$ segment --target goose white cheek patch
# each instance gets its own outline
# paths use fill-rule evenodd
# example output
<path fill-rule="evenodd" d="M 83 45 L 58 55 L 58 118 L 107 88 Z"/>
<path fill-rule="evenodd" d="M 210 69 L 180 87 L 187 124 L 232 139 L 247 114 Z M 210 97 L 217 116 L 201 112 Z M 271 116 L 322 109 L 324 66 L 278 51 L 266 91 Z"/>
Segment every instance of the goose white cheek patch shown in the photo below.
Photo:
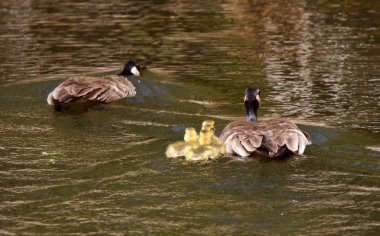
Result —
<path fill-rule="evenodd" d="M 131 70 L 131 73 L 137 76 L 141 75 L 140 74 L 139 70 L 134 66 Z"/>

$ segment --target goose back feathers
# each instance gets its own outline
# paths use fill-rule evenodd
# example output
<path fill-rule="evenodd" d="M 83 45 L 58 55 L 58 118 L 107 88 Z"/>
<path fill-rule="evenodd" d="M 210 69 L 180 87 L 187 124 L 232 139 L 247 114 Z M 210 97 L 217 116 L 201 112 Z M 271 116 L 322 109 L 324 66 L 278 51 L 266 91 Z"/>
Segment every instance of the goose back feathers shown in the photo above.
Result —
<path fill-rule="evenodd" d="M 244 121 L 236 121 L 232 122 L 225 127 L 220 137 L 226 144 L 227 152 L 228 153 L 236 154 L 243 157 L 249 156 L 255 152 L 261 153 L 262 155 L 273 158 L 281 158 L 293 153 L 300 155 L 304 152 L 306 145 L 310 144 L 310 138 L 308 134 L 302 131 L 292 122 L 281 118 L 258 122 Z"/>
<path fill-rule="evenodd" d="M 61 105 L 65 105 L 78 100 L 84 100 L 97 103 L 109 103 L 122 98 L 131 97 L 136 95 L 135 87 L 127 78 L 126 76 L 131 75 L 139 76 L 142 69 L 138 64 L 133 61 L 128 61 L 119 75 L 113 75 L 102 77 L 76 76 L 69 78 L 59 85 L 48 95 L 47 100 L 48 104 L 55 107 L 56 110 L 60 110 Z"/>
<path fill-rule="evenodd" d="M 220 139 L 226 143 L 227 153 L 236 154 L 243 157 L 250 156 L 256 152 L 271 158 L 283 158 L 291 154 L 295 154 L 300 155 L 304 153 L 307 144 L 311 144 L 310 136 L 307 133 L 300 130 L 295 123 L 283 118 L 277 118 L 268 120 L 260 121 L 257 120 L 257 113 L 260 103 L 260 90 L 256 88 L 248 88 L 246 91 L 244 100 L 247 116 L 247 121 L 234 121 L 227 125 L 222 132 Z"/>
<path fill-rule="evenodd" d="M 57 105 L 60 103 L 66 103 L 73 102 L 79 99 L 86 99 L 92 101 L 97 101 L 103 103 L 109 103 L 122 98 L 131 97 L 135 96 L 136 94 L 135 88 L 132 83 L 122 76 L 113 75 L 99 78 L 95 77 L 89 77 L 85 76 L 73 77 L 69 78 L 55 88 L 48 96 L 47 101 L 49 105 Z"/>

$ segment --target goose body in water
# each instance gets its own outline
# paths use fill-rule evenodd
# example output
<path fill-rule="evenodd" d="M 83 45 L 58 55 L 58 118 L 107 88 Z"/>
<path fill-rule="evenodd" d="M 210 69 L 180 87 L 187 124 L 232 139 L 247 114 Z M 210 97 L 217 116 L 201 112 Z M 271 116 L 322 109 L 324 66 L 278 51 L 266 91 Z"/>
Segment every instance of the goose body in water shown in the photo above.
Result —
<path fill-rule="evenodd" d="M 220 139 L 226 143 L 227 153 L 236 154 L 243 157 L 251 156 L 256 152 L 271 158 L 283 158 L 291 154 L 295 154 L 300 155 L 304 153 L 307 144 L 311 144 L 310 136 L 305 132 L 300 130 L 295 123 L 283 118 L 277 118 L 269 120 L 259 121 L 257 119 L 257 113 L 260 103 L 260 90 L 256 88 L 248 88 L 245 93 L 245 97 L 244 102 L 247 114 L 247 121 L 236 121 L 232 122 L 225 127 L 220 136 Z"/>
<path fill-rule="evenodd" d="M 125 65 L 121 73 L 117 75 L 113 75 L 102 77 L 76 76 L 67 79 L 56 87 L 48 96 L 47 101 L 49 105 L 53 106 L 58 111 L 67 104 L 82 100 L 98 103 L 110 103 L 116 100 L 129 97 L 134 97 L 136 93 L 134 85 L 128 80 L 126 76 L 131 75 L 139 76 L 141 72 L 141 67 L 136 63 L 132 61 L 128 61 Z"/>

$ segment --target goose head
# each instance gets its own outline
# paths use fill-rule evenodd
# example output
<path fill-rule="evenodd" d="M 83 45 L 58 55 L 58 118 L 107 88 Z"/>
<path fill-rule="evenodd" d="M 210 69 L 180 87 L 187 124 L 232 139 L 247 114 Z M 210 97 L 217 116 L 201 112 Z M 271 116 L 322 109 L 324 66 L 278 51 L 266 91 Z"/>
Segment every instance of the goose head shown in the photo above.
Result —
<path fill-rule="evenodd" d="M 250 121 L 257 121 L 257 111 L 260 105 L 260 90 L 257 88 L 247 88 L 245 92 L 245 96 L 244 101 L 245 106 L 247 115 L 247 120 Z"/>
<path fill-rule="evenodd" d="M 196 142 L 197 138 L 197 134 L 196 130 L 192 127 L 188 128 L 186 128 L 184 137 L 184 141 L 187 142 Z"/>
<path fill-rule="evenodd" d="M 141 74 L 142 69 L 140 65 L 133 61 L 128 61 L 124 66 L 123 70 L 122 71 L 119 75 L 126 76 L 131 75 L 140 76 Z"/>

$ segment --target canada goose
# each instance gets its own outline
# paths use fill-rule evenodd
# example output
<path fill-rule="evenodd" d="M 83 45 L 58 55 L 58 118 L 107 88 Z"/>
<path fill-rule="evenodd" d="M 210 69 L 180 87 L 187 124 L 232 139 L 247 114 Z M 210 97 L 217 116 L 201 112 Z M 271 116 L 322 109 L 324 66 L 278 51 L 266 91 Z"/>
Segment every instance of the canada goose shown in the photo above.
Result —
<path fill-rule="evenodd" d="M 220 136 L 220 139 L 226 143 L 227 153 L 236 154 L 243 157 L 249 156 L 256 152 L 260 153 L 267 157 L 274 158 L 283 158 L 293 153 L 300 155 L 304 152 L 306 145 L 311 144 L 310 136 L 305 132 L 301 131 L 293 122 L 282 118 L 278 118 L 262 121 L 257 121 L 257 113 L 260 103 L 260 90 L 256 88 L 246 88 L 244 103 L 247 115 L 247 121 L 236 121 L 232 122 L 225 127 Z"/>
<path fill-rule="evenodd" d="M 141 67 L 133 61 L 128 61 L 125 65 L 121 73 L 117 75 L 113 75 L 102 77 L 76 76 L 68 78 L 64 82 L 60 84 L 48 95 L 47 100 L 48 104 L 54 107 L 58 112 L 62 106 L 64 106 L 70 103 L 80 100 L 84 100 L 97 103 L 110 103 L 121 98 L 132 97 L 136 95 L 135 87 L 125 76 L 132 75 L 139 76 L 141 73 Z"/>
<path fill-rule="evenodd" d="M 167 147 L 166 152 L 166 156 L 170 158 L 173 158 L 186 155 L 185 154 L 185 151 L 191 147 L 192 145 L 196 144 L 197 140 L 197 133 L 194 128 L 190 127 L 191 128 L 186 128 L 184 137 L 184 141 L 179 141 L 171 144 Z"/>

